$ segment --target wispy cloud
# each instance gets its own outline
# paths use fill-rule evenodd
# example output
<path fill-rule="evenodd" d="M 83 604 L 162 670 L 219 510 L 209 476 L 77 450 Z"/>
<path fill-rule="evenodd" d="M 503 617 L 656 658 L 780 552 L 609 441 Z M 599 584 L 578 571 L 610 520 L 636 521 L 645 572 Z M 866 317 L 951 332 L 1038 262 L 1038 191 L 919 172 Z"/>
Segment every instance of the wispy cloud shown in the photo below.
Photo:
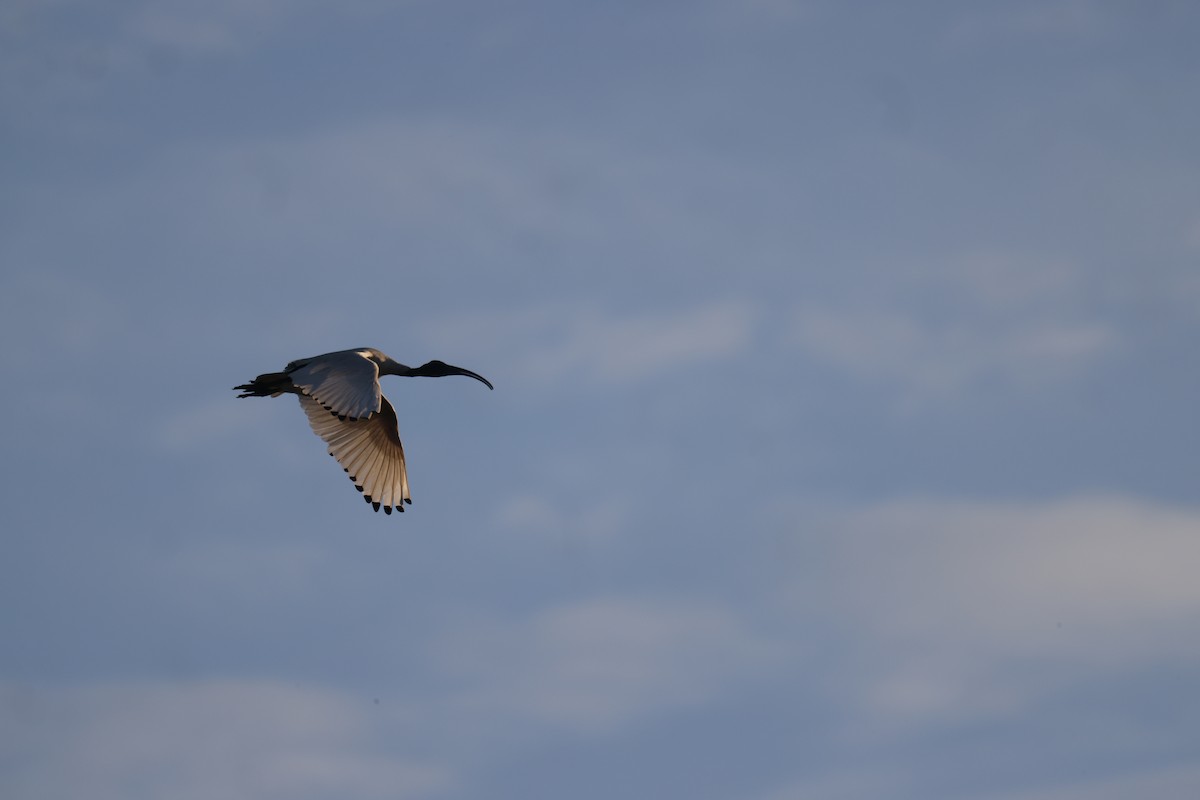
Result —
<path fill-rule="evenodd" d="M 40 687 L 11 684 L 0 686 L 0 741 L 11 758 L 0 781 L 9 797 L 89 797 L 98 800 L 137 800 L 166 797 L 184 800 L 207 798 L 322 798 L 333 796 L 396 798 L 423 796 L 452 784 L 452 777 L 439 766 L 414 760 L 371 746 L 374 718 L 386 714 L 368 700 L 354 699 L 330 690 L 264 681 L 210 681 L 193 683 L 110 684 Z"/>
<path fill-rule="evenodd" d="M 917 315 L 891 311 L 836 311 L 815 309 L 799 311 L 794 326 L 794 338 L 806 353 L 853 376 L 899 388 L 903 401 L 919 403 L 946 397 L 956 397 L 980 384 L 1027 386 L 1068 378 L 1112 348 L 1117 336 L 1102 324 L 1085 322 L 1069 323 L 1042 322 L 1027 328 L 1015 326 L 998 329 L 961 320 L 938 324 Z"/>
<path fill-rule="evenodd" d="M 370 15 L 391 5 L 381 0 L 358 0 L 333 6 L 316 0 L 223 0 L 203 4 L 188 0 L 117 0 L 100 9 L 82 0 L 19 0 L 0 7 L 0 98 L 6 101 L 6 121 L 61 136 L 65 114 L 74 133 L 103 131 L 108 134 L 121 125 L 98 124 L 95 117 L 84 112 L 82 102 L 116 86 L 159 74 L 183 60 L 210 60 L 251 52 L 309 19 Z"/>
<path fill-rule="evenodd" d="M 1023 781 L 1018 778 L 1013 782 L 1026 784 L 1027 788 L 1000 790 L 989 788 L 981 790 L 958 789 L 954 796 L 963 800 L 1125 800 L 1133 797 L 1171 800 L 1192 796 L 1200 785 L 1200 767 L 1185 762 L 1128 770 L 1119 768 L 1107 770 L 1102 777 L 1084 780 L 1071 779 L 1049 782 L 1034 775 Z M 770 790 L 757 800 L 876 800 L 882 797 L 924 797 L 930 792 L 915 766 L 878 765 L 869 770 L 841 771 L 804 777 Z"/>
<path fill-rule="evenodd" d="M 748 303 L 727 301 L 656 313 L 620 314 L 577 305 L 555 305 L 509 312 L 439 320 L 426 325 L 427 336 L 446 349 L 470 348 L 510 363 L 509 373 L 539 386 L 565 379 L 579 379 L 588 383 L 617 384 L 637 382 L 655 373 L 729 360 L 743 352 L 751 344 L 757 315 Z"/>
<path fill-rule="evenodd" d="M 1025 390 L 1067 383 L 1120 346 L 1120 331 L 1079 309 L 1082 297 L 1090 290 L 1088 276 L 1074 266 L 1053 260 L 983 252 L 913 269 L 899 269 L 880 274 L 878 284 L 863 288 L 859 296 L 800 305 L 791 325 L 791 340 L 809 357 L 832 366 L 854 378 L 892 387 L 901 403 L 911 406 L 939 400 L 953 400 L 981 387 Z"/>
<path fill-rule="evenodd" d="M 775 655 L 771 644 L 747 630 L 734 613 L 711 604 L 615 597 L 595 599 L 548 608 L 519 621 L 498 621 L 456 631 L 435 646 L 443 669 L 463 682 L 452 703 L 462 713 L 497 720 L 496 714 L 526 722 L 549 724 L 582 732 L 606 729 L 682 707 L 701 705 L 728 690 L 731 682 L 746 681 Z"/>
<path fill-rule="evenodd" d="M 786 590 L 798 609 L 819 602 L 852 620 L 888 656 L 847 672 L 845 690 L 876 720 L 939 721 L 1010 714 L 1071 685 L 1084 670 L 1093 679 L 1117 680 L 1122 674 L 1164 662 L 1200 662 L 1200 650 L 1192 638 L 1181 634 L 1200 611 L 1200 590 L 1191 569 L 1200 557 L 1200 511 L 1109 497 L 1085 497 L 1038 505 L 923 501 L 896 502 L 835 517 L 825 523 L 805 524 L 806 530 L 824 530 L 823 537 L 804 541 L 825 555 L 824 574 L 837 576 L 836 582 L 800 578 Z"/>
<path fill-rule="evenodd" d="M 626 503 L 608 496 L 590 506 L 582 508 L 569 508 L 549 497 L 527 494 L 507 499 L 496 511 L 495 518 L 500 526 L 526 539 L 578 544 L 596 544 L 610 541 L 629 526 L 629 510 Z"/>
<path fill-rule="evenodd" d="M 1200 788 L 1200 767 L 1192 763 L 1181 763 L 1143 769 L 1115 775 L 1107 775 L 1099 779 L 1069 781 L 1050 788 L 1041 787 L 1000 793 L 988 792 L 977 796 L 979 800 L 1125 800 L 1129 798 L 1160 798 L 1167 800 L 1193 796 Z"/>
<path fill-rule="evenodd" d="M 1045 0 L 1033 3 L 1012 3 L 994 6 L 967 6 L 950 27 L 950 42 L 962 46 L 974 45 L 1009 38 L 1069 38 L 1094 37 L 1107 31 L 1112 23 L 1111 15 L 1102 0 Z"/>

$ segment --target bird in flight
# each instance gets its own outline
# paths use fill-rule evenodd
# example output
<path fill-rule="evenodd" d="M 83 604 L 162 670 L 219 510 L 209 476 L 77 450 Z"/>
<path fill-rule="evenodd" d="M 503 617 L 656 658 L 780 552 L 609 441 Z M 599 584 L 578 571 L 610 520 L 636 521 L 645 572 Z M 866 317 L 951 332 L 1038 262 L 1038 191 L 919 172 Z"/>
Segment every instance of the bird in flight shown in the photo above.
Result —
<path fill-rule="evenodd" d="M 276 397 L 284 393 L 296 394 L 313 430 L 328 446 L 328 451 L 339 463 L 375 511 L 404 511 L 404 504 L 411 504 L 403 451 L 394 408 L 381 392 L 379 380 L 380 375 L 437 377 L 461 375 L 473 378 L 494 389 L 489 381 L 476 373 L 435 360 L 414 368 L 399 363 L 374 348 L 358 348 L 292 361 L 280 372 L 262 374 L 249 383 L 234 387 L 240 397 Z"/>

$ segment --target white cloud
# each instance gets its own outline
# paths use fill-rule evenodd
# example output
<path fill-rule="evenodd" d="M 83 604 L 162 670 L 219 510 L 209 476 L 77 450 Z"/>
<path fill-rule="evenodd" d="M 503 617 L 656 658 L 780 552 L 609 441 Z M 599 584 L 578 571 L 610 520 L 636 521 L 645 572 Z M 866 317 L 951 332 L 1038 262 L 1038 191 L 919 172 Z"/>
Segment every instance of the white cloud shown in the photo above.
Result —
<path fill-rule="evenodd" d="M 963 800 L 1130 800 L 1176 800 L 1195 796 L 1200 788 L 1200 768 L 1192 764 L 1173 764 L 1156 768 L 1132 770 L 1114 766 L 1103 777 L 1054 783 L 1039 776 L 1028 781 L 1030 788 L 998 792 L 959 790 L 954 796 Z M 924 783 L 917 766 L 902 768 L 874 765 L 870 769 L 801 778 L 766 792 L 758 800 L 876 800 L 880 798 L 921 796 L 915 788 Z M 1018 783 L 1019 777 L 1010 775 Z"/>
<path fill-rule="evenodd" d="M 147 45 L 188 53 L 213 53 L 231 49 L 244 38 L 247 26 L 259 27 L 265 21 L 264 14 L 270 5 L 258 2 L 232 4 L 167 2 L 150 4 L 140 7 L 127 21 L 127 33 L 131 40 Z"/>
<path fill-rule="evenodd" d="M 904 776 L 893 770 L 876 767 L 870 770 L 857 770 L 852 773 L 845 772 L 802 778 L 770 790 L 757 800 L 872 800 L 903 795 L 902 789 L 905 785 Z"/>
<path fill-rule="evenodd" d="M 440 320 L 427 326 L 428 337 L 447 350 L 486 348 L 490 360 L 511 359 L 512 365 L 506 372 L 540 387 L 570 378 L 580 378 L 590 383 L 615 384 L 637 382 L 661 371 L 730 360 L 744 351 L 751 343 L 756 314 L 747 303 L 728 301 L 654 314 L 616 315 L 570 305 Z"/>
<path fill-rule="evenodd" d="M 801 572 L 788 586 L 789 605 L 800 609 L 819 604 L 866 637 L 875 658 L 846 671 L 841 689 L 877 725 L 932 722 L 1015 713 L 1084 677 L 1113 679 L 1160 662 L 1200 662 L 1200 643 L 1186 633 L 1200 613 L 1200 585 L 1194 579 L 1194 565 L 1200 562 L 1200 511 L 1108 497 L 1086 497 L 1039 505 L 922 501 L 896 502 L 803 525 L 822 532 L 818 538 L 805 537 L 803 547 L 821 552 L 825 559 L 820 577 Z"/>
<path fill-rule="evenodd" d="M 794 341 L 810 356 L 833 365 L 852 376 L 897 386 L 906 402 L 923 402 L 943 396 L 956 396 L 981 384 L 994 382 L 1019 387 L 1066 380 L 1108 351 L 1117 339 L 1115 333 L 1097 322 L 1041 322 L 1028 327 L 1014 325 L 997 328 L 969 321 L 937 324 L 916 314 L 884 310 L 850 310 L 804 309 L 797 314 L 793 326 Z"/>
<path fill-rule="evenodd" d="M 263 592 L 276 602 L 287 603 L 291 597 L 303 597 L 323 570 L 330 571 L 342 566 L 328 549 L 297 541 L 264 542 L 243 538 L 228 540 L 212 537 L 205 540 L 187 542 L 168 556 L 154 562 L 153 571 L 186 595 L 199 596 L 210 591 L 213 586 L 239 587 L 226 589 L 225 599 L 237 596 L 241 591 L 254 595 Z"/>
<path fill-rule="evenodd" d="M 1128 800 L 1133 797 L 1142 800 L 1177 800 L 1196 796 L 1200 791 L 1200 766 L 1193 764 L 1182 764 L 1149 769 L 1119 772 L 1102 778 L 1083 781 L 1072 781 L 1048 788 L 1042 787 L 1003 793 L 988 793 L 978 796 L 976 800 Z"/>
<path fill-rule="evenodd" d="M 1043 0 L 1033 3 L 1014 3 L 991 6 L 964 6 L 962 14 L 955 19 L 950 29 L 949 41 L 956 46 L 975 46 L 1009 38 L 1095 38 L 1109 31 L 1113 23 L 1109 12 L 1099 0 Z"/>
<path fill-rule="evenodd" d="M 1196 215 L 1187 226 L 1183 234 L 1183 240 L 1186 246 L 1193 252 L 1200 252 L 1200 215 Z"/>
<path fill-rule="evenodd" d="M 623 598 L 601 598 L 543 610 L 517 623 L 499 621 L 462 629 L 444 638 L 437 648 L 443 668 L 461 679 L 464 687 L 453 702 L 462 712 L 495 720 L 497 715 L 583 731 L 605 729 L 673 709 L 704 704 L 728 689 L 731 682 L 745 681 L 776 655 L 771 645 L 748 631 L 733 613 L 712 605 Z"/>
<path fill-rule="evenodd" d="M 874 285 L 862 288 L 854 298 L 801 305 L 792 319 L 791 342 L 812 358 L 831 365 L 855 378 L 891 386 L 902 404 L 918 405 L 935 400 L 956 399 L 969 391 L 1004 389 L 1023 391 L 1068 383 L 1118 348 L 1122 340 L 1119 330 L 1078 310 L 1090 287 L 1088 275 L 1072 265 L 1052 260 L 981 251 L 940 263 L 882 273 Z"/>
<path fill-rule="evenodd" d="M 628 503 L 610 497 L 589 507 L 566 509 L 546 496 L 522 495 L 507 499 L 493 515 L 499 525 L 515 533 L 537 540 L 557 541 L 563 543 L 583 543 L 594 544 L 612 540 L 627 526 L 629 515 Z"/>
<path fill-rule="evenodd" d="M 125 60 L 132 61 L 144 57 L 146 48 L 159 48 L 192 55 L 212 54 L 253 45 L 292 19 L 315 13 L 329 14 L 335 8 L 316 0 L 211 0 L 207 2 L 188 0 L 128 0 L 109 5 L 110 19 L 115 20 L 119 35 L 109 34 L 106 46 L 111 51 L 128 51 Z M 24 0 L 10 17 L 27 21 L 32 28 L 35 20 L 46 26 L 52 14 L 75 13 L 74 7 L 87 5 L 79 0 Z M 344 5 L 355 11 L 380 5 L 372 0 L 359 0 Z"/>
<path fill-rule="evenodd" d="M 997 250 L 981 249 L 920 266 L 906 273 L 916 283 L 936 290 L 941 289 L 985 311 L 1027 311 L 1042 312 L 1078 301 L 1086 289 L 1088 275 L 1080 266 L 1070 261 L 1042 256 L 1013 253 Z"/>
<path fill-rule="evenodd" d="M 11 757 L 2 780 L 8 797 L 88 797 L 97 800 L 134 800 L 156 798 L 287 798 L 293 800 L 330 797 L 397 798 L 422 795 L 450 786 L 450 777 L 443 768 L 370 747 L 371 717 L 380 708 L 327 690 L 262 681 L 212 681 L 192 683 L 121 684 L 40 687 L 12 684 L 0 686 L 0 742 Z"/>
<path fill-rule="evenodd" d="M 670 313 L 617 318 L 588 314 L 574 317 L 565 338 L 558 344 L 528 355 L 528 368 L 554 375 L 571 369 L 609 381 L 625 381 L 643 378 L 656 371 L 697 363 L 732 359 L 749 344 L 752 315 L 747 306 L 733 302 Z"/>
<path fill-rule="evenodd" d="M 1004 648 L 1019 647 L 1031 627 L 1050 618 L 1089 628 L 1139 630 L 1162 616 L 1188 616 L 1200 611 L 1200 584 L 1193 580 L 1193 566 L 1200 557 L 1200 514 L 1192 510 L 1175 509 L 1118 498 L 1097 497 L 1068 500 L 1036 506 L 958 502 L 901 502 L 850 515 L 845 522 L 851 537 L 871 537 L 885 559 L 875 562 L 885 570 L 877 579 L 916 590 L 905 621 L 889 610 L 887 626 L 894 630 L 897 623 L 924 628 L 959 613 L 971 616 L 971 630 L 986 638 L 1005 637 Z M 908 583 L 914 573 L 935 581 L 933 588 L 955 591 L 956 604 L 948 609 L 923 586 Z M 1039 648 L 1046 642 L 1035 635 L 1029 642 Z"/>
<path fill-rule="evenodd" d="M 65 131 L 88 142 L 100 131 L 105 139 L 123 125 L 113 120 L 99 121 L 86 101 L 108 88 L 157 74 L 180 59 L 211 59 L 254 50 L 295 27 L 336 16 L 370 16 L 390 7 L 386 0 L 356 0 L 335 4 L 312 0 L 123 0 L 107 3 L 100 9 L 84 0 L 16 0 L 0 5 L 0 96 L 10 113 L 6 119 L 20 122 L 25 130 L 62 136 Z"/>
<path fill-rule="evenodd" d="M 470 119 L 444 119 L 401 115 L 312 130 L 294 136 L 257 138 L 213 145 L 187 141 L 159 151 L 121 187 L 106 187 L 105 197 L 92 199 L 93 206 L 163 210 L 153 199 L 183 191 L 193 212 L 182 218 L 166 214 L 177 239 L 208 243 L 215 228 L 239 245 L 239 258 L 261 247 L 273 259 L 285 252 L 301 263 L 338 259 L 353 270 L 311 275 L 312 282 L 346 284 L 366 271 L 382 271 L 383 281 L 406 291 L 405 268 L 420 273 L 419 264 L 409 264 L 415 246 L 431 240 L 439 244 L 439 258 L 491 264 L 514 272 L 513 281 L 534 284 L 539 277 L 522 272 L 530 243 L 591 253 L 610 245 L 614 234 L 664 237 L 664 225 L 693 234 L 700 226 L 675 204 L 675 194 L 698 198 L 708 193 L 679 188 L 680 177 L 694 173 L 694 162 L 682 158 L 663 164 L 644 154 L 625 152 L 580 137 L 538 134 Z M 328 309 L 308 313 L 320 324 Z M 289 272 L 290 282 L 305 279 Z"/>
<path fill-rule="evenodd" d="M 1185 260 L 1172 281 L 1174 291 L 1173 295 L 1176 300 L 1181 300 L 1193 318 L 1200 318 L 1200 265 L 1196 261 L 1196 257 L 1200 255 L 1200 215 L 1197 215 L 1187 227 L 1182 236 L 1184 248 L 1192 258 Z"/>
<path fill-rule="evenodd" d="M 813 16 L 818 4 L 808 0 L 709 0 L 703 4 L 703 18 L 712 27 L 726 34 L 740 26 L 781 26 L 794 25 L 806 22 Z"/>

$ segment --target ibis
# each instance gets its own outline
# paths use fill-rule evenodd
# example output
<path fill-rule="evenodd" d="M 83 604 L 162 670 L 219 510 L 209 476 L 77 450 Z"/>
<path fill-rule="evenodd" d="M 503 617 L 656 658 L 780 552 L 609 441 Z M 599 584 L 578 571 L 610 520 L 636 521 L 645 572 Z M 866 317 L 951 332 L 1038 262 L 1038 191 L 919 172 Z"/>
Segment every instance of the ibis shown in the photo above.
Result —
<path fill-rule="evenodd" d="M 335 458 L 375 511 L 404 511 L 404 504 L 411 504 L 404 455 L 394 408 L 381 391 L 379 376 L 436 377 L 459 375 L 476 379 L 492 389 L 492 384 L 480 374 L 433 359 L 416 369 L 397 362 L 376 348 L 361 348 L 328 353 L 290 362 L 283 371 L 259 375 L 252 381 L 234 388 L 239 398 L 277 396 L 286 393 L 296 394 L 314 432 L 327 444 L 329 454 Z"/>

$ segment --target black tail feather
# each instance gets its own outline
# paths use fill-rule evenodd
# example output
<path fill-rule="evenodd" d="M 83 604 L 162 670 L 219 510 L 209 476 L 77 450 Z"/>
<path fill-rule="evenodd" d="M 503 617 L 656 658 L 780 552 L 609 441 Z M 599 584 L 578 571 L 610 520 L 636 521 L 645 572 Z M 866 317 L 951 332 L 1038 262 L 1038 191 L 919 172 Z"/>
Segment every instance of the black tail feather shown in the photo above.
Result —
<path fill-rule="evenodd" d="M 279 373 L 268 373 L 257 376 L 252 382 L 234 387 L 234 391 L 242 391 L 237 397 L 256 397 L 277 396 L 282 393 L 294 390 L 294 385 L 287 373 Z"/>

